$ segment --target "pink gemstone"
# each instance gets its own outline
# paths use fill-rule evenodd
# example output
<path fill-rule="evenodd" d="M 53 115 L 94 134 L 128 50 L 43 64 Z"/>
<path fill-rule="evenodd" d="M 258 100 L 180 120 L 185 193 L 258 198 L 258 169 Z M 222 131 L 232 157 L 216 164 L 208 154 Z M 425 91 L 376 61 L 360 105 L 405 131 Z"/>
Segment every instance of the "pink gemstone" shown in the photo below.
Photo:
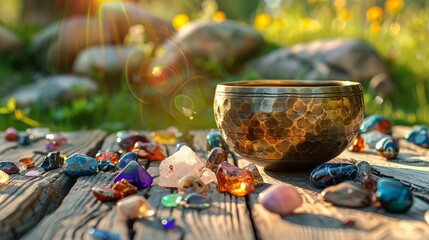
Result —
<path fill-rule="evenodd" d="M 34 171 L 35 170 L 31 171 L 27 171 L 29 172 L 25 173 L 25 176 L 32 177 L 41 177 L 41 173 L 38 171 Z"/>
<path fill-rule="evenodd" d="M 258 198 L 258 200 L 268 211 L 279 214 L 284 215 L 292 213 L 294 209 L 298 208 L 303 202 L 302 198 L 298 191 L 292 186 L 283 184 L 278 185 L 274 185 L 261 192 Z"/>

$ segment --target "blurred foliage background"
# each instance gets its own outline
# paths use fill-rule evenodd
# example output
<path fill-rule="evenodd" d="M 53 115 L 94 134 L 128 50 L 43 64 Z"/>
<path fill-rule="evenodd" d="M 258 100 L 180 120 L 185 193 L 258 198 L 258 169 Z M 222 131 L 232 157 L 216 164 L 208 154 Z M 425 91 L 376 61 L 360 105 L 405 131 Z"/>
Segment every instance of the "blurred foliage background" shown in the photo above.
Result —
<path fill-rule="evenodd" d="M 424 0 L 306 0 L 299 1 L 285 0 L 267 0 L 263 1 L 251 0 L 204 0 L 140 0 L 141 4 L 166 21 L 171 23 L 175 28 L 179 28 L 190 21 L 204 18 L 216 20 L 230 19 L 244 22 L 257 28 L 269 44 L 260 54 L 266 53 L 277 47 L 324 38 L 348 37 L 364 39 L 374 46 L 387 64 L 393 76 L 396 86 L 394 96 L 389 99 L 380 99 L 366 86 L 365 100 L 366 114 L 379 114 L 387 117 L 397 124 L 429 124 L 428 84 L 429 80 L 429 50 L 427 42 L 429 38 L 429 4 Z M 127 87 L 126 81 L 122 79 L 120 87 L 114 92 L 102 91 L 88 98 L 82 98 L 52 108 L 46 109 L 36 104 L 22 109 L 17 108 L 12 100 L 0 102 L 0 130 L 12 126 L 22 129 L 33 125 L 44 126 L 59 130 L 69 130 L 93 128 L 101 128 L 113 131 L 126 128 L 146 129 L 145 121 L 149 121 L 156 112 L 142 112 L 142 106 L 132 95 Z M 19 34 L 26 47 L 19 56 L 1 56 L 0 61 L 0 97 L 18 87 L 32 81 L 32 77 L 40 73 L 28 57 L 31 39 L 54 18 L 60 19 L 62 13 L 52 12 L 49 6 L 42 4 L 36 5 L 34 0 L 0 0 L 0 23 Z M 233 76 L 225 74 L 220 77 L 220 81 L 254 78 L 258 76 Z M 204 127 L 214 127 L 211 116 L 200 116 L 199 121 L 207 122 Z M 58 4 L 57 0 L 45 0 L 46 3 Z M 37 7 L 38 16 L 31 14 Z"/>

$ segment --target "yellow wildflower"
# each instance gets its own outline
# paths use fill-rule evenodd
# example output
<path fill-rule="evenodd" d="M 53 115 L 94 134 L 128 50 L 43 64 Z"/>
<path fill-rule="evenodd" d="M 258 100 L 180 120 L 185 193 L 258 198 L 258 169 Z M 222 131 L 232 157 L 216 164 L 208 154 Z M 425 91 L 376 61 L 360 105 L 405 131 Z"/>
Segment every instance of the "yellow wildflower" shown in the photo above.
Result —
<path fill-rule="evenodd" d="M 337 12 L 343 9 L 346 5 L 346 0 L 335 0 L 332 4 L 333 7 Z"/>
<path fill-rule="evenodd" d="M 396 36 L 399 32 L 401 28 L 400 24 L 397 22 L 393 22 L 390 26 L 389 28 L 389 32 L 391 36 Z"/>
<path fill-rule="evenodd" d="M 222 11 L 217 11 L 213 16 L 213 20 L 216 22 L 222 22 L 226 20 L 226 16 L 224 12 Z"/>
<path fill-rule="evenodd" d="M 371 22 L 370 28 L 370 32 L 375 35 L 380 33 L 381 31 L 381 24 L 378 22 L 373 22 L 372 24 Z"/>
<path fill-rule="evenodd" d="M 275 18 L 273 21 L 273 25 L 276 27 L 282 27 L 286 26 L 286 23 L 283 19 L 279 18 Z"/>
<path fill-rule="evenodd" d="M 302 23 L 302 25 L 303 29 L 311 31 L 317 31 L 321 28 L 320 23 L 318 20 L 309 18 L 305 18 Z"/>
<path fill-rule="evenodd" d="M 350 11 L 347 9 L 343 9 L 339 11 L 338 11 L 337 15 L 339 19 L 340 19 L 344 21 L 348 20 L 350 17 Z"/>
<path fill-rule="evenodd" d="M 399 12 L 403 7 L 403 0 L 387 0 L 385 3 L 385 5 L 386 11 L 392 14 L 395 14 Z"/>
<path fill-rule="evenodd" d="M 254 22 L 254 26 L 259 29 L 265 29 L 271 22 L 271 17 L 266 13 L 261 13 L 256 16 Z"/>
<path fill-rule="evenodd" d="M 189 23 L 190 20 L 188 15 L 184 14 L 177 14 L 173 19 L 172 23 L 173 27 L 177 30 Z"/>
<path fill-rule="evenodd" d="M 366 17 L 368 21 L 373 22 L 377 21 L 381 21 L 383 17 L 383 11 L 380 7 L 376 6 L 372 6 L 374 7 L 369 8 L 366 13 Z"/>

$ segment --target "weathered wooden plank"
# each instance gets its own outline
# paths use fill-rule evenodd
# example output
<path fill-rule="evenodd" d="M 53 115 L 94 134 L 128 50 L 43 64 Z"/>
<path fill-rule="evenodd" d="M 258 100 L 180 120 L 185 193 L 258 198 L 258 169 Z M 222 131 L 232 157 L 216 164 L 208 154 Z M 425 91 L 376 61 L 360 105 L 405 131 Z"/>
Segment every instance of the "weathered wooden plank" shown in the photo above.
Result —
<path fill-rule="evenodd" d="M 266 184 L 260 187 L 252 194 L 248 198 L 249 207 L 252 214 L 254 225 L 258 235 L 263 239 L 343 239 L 403 239 L 406 233 L 406 239 L 426 239 L 429 234 L 429 229 L 423 220 L 424 212 L 429 208 L 428 204 L 417 198 L 411 209 L 406 214 L 392 214 L 371 206 L 361 209 L 354 209 L 334 206 L 321 200 L 319 194 L 321 189 L 315 188 L 309 181 L 309 171 L 278 172 L 266 171 L 259 168 Z M 411 184 L 413 192 L 419 192 L 420 189 L 428 189 L 427 184 L 429 180 L 427 178 L 429 169 L 419 166 L 401 166 L 402 163 L 408 159 L 408 155 L 412 150 L 402 147 L 399 159 L 391 162 L 384 160 L 372 150 L 368 150 L 363 154 L 352 153 L 347 151 L 331 162 L 344 162 L 357 163 L 363 160 L 370 162 L 381 175 L 393 177 L 403 182 Z M 271 213 L 264 209 L 257 201 L 258 194 L 272 184 L 281 184 L 286 183 L 295 186 L 302 196 L 304 201 L 302 206 L 296 210 L 294 214 L 286 216 Z M 352 227 L 342 224 L 352 219 L 356 224 Z M 428 158 L 424 155 L 416 155 L 415 157 L 426 162 Z M 241 166 L 248 162 L 241 158 L 237 163 Z"/>
<path fill-rule="evenodd" d="M 41 178 L 26 177 L 24 174 L 29 170 L 23 171 L 18 174 L 10 175 L 11 179 L 6 185 L 1 187 L 0 192 L 0 235 L 2 239 L 14 239 L 23 235 L 39 222 L 44 216 L 57 208 L 74 183 L 73 179 L 61 173 L 62 169 L 58 169 L 44 172 Z M 69 143 L 57 149 L 63 154 L 69 155 L 75 152 L 91 153 L 103 139 L 106 133 L 98 130 L 64 134 L 68 139 Z M 10 160 L 16 162 L 21 156 L 33 156 L 37 166 L 41 165 L 44 156 L 34 152 L 43 152 L 45 147 L 44 141 L 38 141 L 28 146 L 22 146 L 10 149 L 1 154 L 0 158 Z M 37 167 L 30 170 L 36 170 L 41 167 Z"/>

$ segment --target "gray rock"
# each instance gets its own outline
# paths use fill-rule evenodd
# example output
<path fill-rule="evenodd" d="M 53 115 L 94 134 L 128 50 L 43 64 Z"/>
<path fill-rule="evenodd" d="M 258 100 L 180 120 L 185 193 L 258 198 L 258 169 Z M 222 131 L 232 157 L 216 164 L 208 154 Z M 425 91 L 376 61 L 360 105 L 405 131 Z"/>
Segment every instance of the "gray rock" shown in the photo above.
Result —
<path fill-rule="evenodd" d="M 98 87 L 96 83 L 87 77 L 79 77 L 72 75 L 56 75 L 39 79 L 36 82 L 19 88 L 3 100 L 7 100 L 11 97 L 15 97 L 19 106 L 28 106 L 35 103 L 40 103 L 44 106 L 55 106 L 60 100 L 67 101 L 80 97 L 88 95 L 98 90 Z"/>
<path fill-rule="evenodd" d="M 23 45 L 20 39 L 16 34 L 9 30 L 1 26 L 0 27 L 0 54 L 5 54 L 16 53 L 20 51 L 22 49 Z"/>
<path fill-rule="evenodd" d="M 360 40 L 346 39 L 336 39 L 332 40 L 321 40 L 289 46 L 274 51 L 252 62 L 249 67 L 265 79 L 294 79 L 317 80 L 326 80 L 330 79 L 337 80 L 349 80 L 363 82 L 368 81 L 377 74 L 385 74 L 387 80 L 393 87 L 393 82 L 386 66 L 382 61 L 375 49 L 365 42 Z M 392 91 L 393 89 L 386 88 L 387 91 Z"/>
<path fill-rule="evenodd" d="M 109 83 L 118 83 L 121 79 L 122 74 L 126 67 L 133 68 L 137 68 L 142 61 L 144 61 L 144 53 L 140 51 L 139 57 L 139 61 L 135 61 L 136 59 L 131 57 L 134 61 L 128 61 L 128 56 L 136 51 L 135 47 L 118 45 L 106 45 L 102 46 L 94 46 L 81 51 L 77 57 L 73 67 L 73 72 L 79 74 L 85 75 L 97 80 L 102 80 Z"/>

